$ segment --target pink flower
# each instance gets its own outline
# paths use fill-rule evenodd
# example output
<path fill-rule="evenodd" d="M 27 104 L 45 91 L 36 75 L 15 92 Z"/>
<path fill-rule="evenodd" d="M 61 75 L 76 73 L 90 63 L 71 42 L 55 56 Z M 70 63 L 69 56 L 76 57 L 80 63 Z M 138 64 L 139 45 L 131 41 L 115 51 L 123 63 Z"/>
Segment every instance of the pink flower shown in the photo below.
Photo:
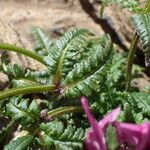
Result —
<path fill-rule="evenodd" d="M 104 135 L 105 131 L 106 128 L 109 123 L 113 123 L 117 118 L 119 114 L 120 110 L 120 108 L 115 109 L 114 111 L 107 115 L 99 122 L 96 121 L 92 115 L 89 107 L 87 99 L 84 97 L 82 97 L 81 100 L 82 105 L 84 110 L 87 115 L 90 125 L 91 123 L 92 129 L 88 134 L 86 140 L 86 145 L 85 143 L 86 149 L 91 150 L 92 147 L 93 149 L 94 150 L 107 150 L 106 142 L 105 137 Z"/>
<path fill-rule="evenodd" d="M 119 144 L 120 144 L 120 149 L 124 149 L 126 148 L 121 148 L 124 145 L 128 147 L 129 149 L 134 147 L 134 150 L 150 150 L 150 122 L 146 123 L 142 124 L 144 125 L 139 125 L 127 123 L 121 123 L 117 121 L 116 120 L 119 115 L 120 111 L 120 107 L 119 107 L 115 109 L 110 113 L 106 115 L 103 119 L 98 122 L 95 120 L 91 112 L 89 107 L 88 100 L 84 97 L 82 97 L 81 100 L 82 105 L 84 110 L 87 115 L 90 125 L 91 123 L 92 128 L 88 133 L 86 138 L 85 145 L 85 149 L 88 150 L 107 150 L 107 145 L 105 136 L 105 132 L 108 125 L 111 124 L 117 129 L 117 133 L 118 137 L 117 137 Z"/>
<path fill-rule="evenodd" d="M 115 121 L 113 125 L 116 127 L 118 136 L 120 138 L 118 138 L 120 145 L 123 144 L 127 144 L 129 148 L 130 147 L 134 147 L 135 150 L 150 150 L 150 122 L 145 123 L 141 125 L 139 125 L 128 123 L 120 123 L 116 121 Z"/>

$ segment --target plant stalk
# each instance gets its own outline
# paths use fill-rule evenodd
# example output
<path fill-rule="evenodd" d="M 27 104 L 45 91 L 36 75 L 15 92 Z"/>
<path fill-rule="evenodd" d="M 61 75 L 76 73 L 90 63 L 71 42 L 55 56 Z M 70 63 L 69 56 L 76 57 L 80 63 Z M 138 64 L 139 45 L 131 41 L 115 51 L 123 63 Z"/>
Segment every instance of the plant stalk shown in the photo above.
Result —
<path fill-rule="evenodd" d="M 128 91 L 130 91 L 131 83 L 132 69 L 133 64 L 133 60 L 136 50 L 137 45 L 139 41 L 139 37 L 136 32 L 133 37 L 129 51 L 129 53 L 127 63 L 126 78 L 126 91 L 130 92 Z M 150 0 L 147 0 L 147 3 L 143 11 L 143 15 L 144 14 L 148 12 L 150 12 Z"/>
<path fill-rule="evenodd" d="M 53 119 L 54 118 L 62 115 L 68 113 L 78 113 L 83 111 L 82 107 L 78 106 L 69 106 L 67 107 L 62 107 L 51 111 L 47 113 L 49 119 Z"/>
<path fill-rule="evenodd" d="M 127 64 L 126 80 L 126 91 L 129 91 L 131 86 L 131 78 L 132 72 L 133 60 L 136 50 L 137 45 L 139 41 L 139 37 L 135 32 L 135 34 L 131 43 L 130 51 L 128 55 Z"/>
<path fill-rule="evenodd" d="M 150 12 L 150 0 L 147 0 L 147 2 L 145 8 L 143 12 L 143 14 Z"/>
<path fill-rule="evenodd" d="M 38 55 L 34 52 L 30 50 L 24 49 L 26 48 L 17 47 L 17 46 L 5 43 L 0 43 L 0 50 L 3 50 L 12 51 L 22 54 L 31 58 L 43 64 L 43 65 L 47 65 L 46 64 L 42 57 Z"/>
<path fill-rule="evenodd" d="M 57 88 L 53 85 L 40 85 L 38 86 L 21 87 L 15 88 L 10 89 L 0 92 L 0 100 L 4 100 L 6 98 L 20 94 L 26 94 L 35 93 L 33 92 L 37 93 L 48 92 L 53 91 Z"/>

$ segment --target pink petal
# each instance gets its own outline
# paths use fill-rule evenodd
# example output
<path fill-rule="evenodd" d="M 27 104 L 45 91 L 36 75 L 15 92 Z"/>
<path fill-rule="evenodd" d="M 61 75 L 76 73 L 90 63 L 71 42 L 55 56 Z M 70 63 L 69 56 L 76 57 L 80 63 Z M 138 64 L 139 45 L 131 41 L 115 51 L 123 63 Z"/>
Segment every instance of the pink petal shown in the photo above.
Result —
<path fill-rule="evenodd" d="M 145 122 L 142 126 L 141 124 L 142 130 L 141 129 L 142 134 L 141 141 L 140 142 L 137 146 L 136 150 L 150 150 L 150 122 L 146 123 Z"/>
<path fill-rule="evenodd" d="M 112 124 L 117 128 L 118 135 L 118 138 L 120 142 L 120 144 L 126 143 L 127 145 L 131 146 L 131 145 L 135 147 L 135 150 L 146 150 L 146 148 L 150 148 L 150 142 L 149 144 L 150 136 L 150 123 L 146 123 L 142 125 L 138 125 L 129 123 L 122 123 L 116 122 Z"/>
<path fill-rule="evenodd" d="M 89 122 L 92 126 L 95 126 L 96 122 L 93 116 L 89 107 L 88 101 L 86 97 L 81 97 L 81 100 L 82 106 L 88 118 Z"/>
<path fill-rule="evenodd" d="M 134 138 L 136 137 L 132 135 L 135 135 L 140 136 L 140 129 L 136 126 L 126 123 L 122 123 L 116 122 L 112 124 L 116 127 L 117 130 L 118 138 L 118 139 L 120 143 L 121 144 L 128 143 L 130 145 L 135 146 L 139 141 L 139 139 L 138 138 Z"/>
<path fill-rule="evenodd" d="M 85 149 L 88 150 L 104 150 L 102 149 L 101 149 L 98 142 L 96 141 L 91 141 L 87 142 L 86 140 L 84 147 L 85 145 Z"/>
<path fill-rule="evenodd" d="M 89 122 L 91 125 L 93 129 L 93 133 L 95 137 L 95 142 L 96 140 L 98 144 L 99 142 L 99 146 L 102 150 L 106 150 L 106 144 L 104 136 L 104 134 L 101 128 L 100 129 L 96 120 L 95 120 L 93 116 L 89 107 L 88 101 L 86 97 L 81 97 L 81 100 L 82 106 L 84 110 L 87 115 Z M 90 140 L 90 136 L 88 139 Z M 91 140 L 93 140 L 92 138 Z"/>
<path fill-rule="evenodd" d="M 98 123 L 101 128 L 105 129 L 106 127 L 109 123 L 113 123 L 115 120 L 116 122 L 116 120 L 119 115 L 120 111 L 120 107 L 119 107 L 115 109 L 111 112 L 106 115 L 103 119 L 98 122 L 100 123 Z"/>

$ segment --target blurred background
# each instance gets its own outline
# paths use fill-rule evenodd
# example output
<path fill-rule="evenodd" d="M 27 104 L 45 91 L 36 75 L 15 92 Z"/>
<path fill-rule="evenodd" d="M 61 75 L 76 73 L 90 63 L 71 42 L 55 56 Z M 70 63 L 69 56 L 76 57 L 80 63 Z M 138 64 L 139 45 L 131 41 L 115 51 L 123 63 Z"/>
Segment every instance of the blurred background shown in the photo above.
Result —
<path fill-rule="evenodd" d="M 0 0 L 0 16 L 5 19 L 14 26 L 17 30 L 18 31 L 25 36 L 25 37 L 30 38 L 31 31 L 32 27 L 39 26 L 41 27 L 51 35 L 54 36 L 58 35 L 62 33 L 69 28 L 80 27 L 89 29 L 98 35 L 99 34 L 103 33 L 101 27 L 90 18 L 87 13 L 83 10 L 81 5 L 79 1 L 77 0 Z"/>

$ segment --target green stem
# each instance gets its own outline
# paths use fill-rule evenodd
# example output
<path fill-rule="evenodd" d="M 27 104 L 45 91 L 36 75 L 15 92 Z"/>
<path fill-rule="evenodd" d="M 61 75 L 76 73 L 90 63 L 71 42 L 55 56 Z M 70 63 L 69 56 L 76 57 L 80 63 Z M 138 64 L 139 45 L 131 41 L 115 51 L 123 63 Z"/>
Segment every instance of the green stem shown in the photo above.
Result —
<path fill-rule="evenodd" d="M 139 41 L 139 36 L 135 33 L 133 37 L 129 51 L 129 53 L 127 63 L 126 79 L 126 91 L 130 91 L 131 83 L 132 68 L 133 64 L 133 60 L 136 50 L 137 45 Z M 150 11 L 150 0 L 148 0 L 144 10 L 143 9 L 143 14 L 144 14 Z"/>
<path fill-rule="evenodd" d="M 130 90 L 131 82 L 132 69 L 133 63 L 133 59 L 135 54 L 136 48 L 137 45 L 139 40 L 139 36 L 136 34 L 135 34 L 131 43 L 130 51 L 129 51 L 127 63 L 127 67 L 126 82 L 126 91 L 129 91 Z"/>
<path fill-rule="evenodd" d="M 78 106 L 70 106 L 66 107 L 62 107 L 51 111 L 46 114 L 48 114 L 48 118 L 52 119 L 56 117 L 60 116 L 67 113 L 77 113 L 82 112 L 82 108 Z"/>
<path fill-rule="evenodd" d="M 20 94 L 29 94 L 34 92 L 37 93 L 48 92 L 53 91 L 57 88 L 53 85 L 38 85 L 40 86 L 36 86 L 22 87 L 14 88 L 0 92 L 0 100 L 4 100 L 6 98 Z"/>
<path fill-rule="evenodd" d="M 24 48 L 17 47 L 17 46 L 5 43 L 0 43 L 0 50 L 2 50 L 13 51 L 24 55 L 36 60 L 37 61 L 45 65 L 46 65 L 46 64 L 41 56 L 38 55 L 34 52 L 30 50 L 28 50 Z"/>
<path fill-rule="evenodd" d="M 143 12 L 143 14 L 150 12 L 150 0 L 147 0 L 147 3 Z"/>
<path fill-rule="evenodd" d="M 103 18 L 103 15 L 105 7 L 105 3 L 102 3 L 100 10 L 100 17 Z"/>

